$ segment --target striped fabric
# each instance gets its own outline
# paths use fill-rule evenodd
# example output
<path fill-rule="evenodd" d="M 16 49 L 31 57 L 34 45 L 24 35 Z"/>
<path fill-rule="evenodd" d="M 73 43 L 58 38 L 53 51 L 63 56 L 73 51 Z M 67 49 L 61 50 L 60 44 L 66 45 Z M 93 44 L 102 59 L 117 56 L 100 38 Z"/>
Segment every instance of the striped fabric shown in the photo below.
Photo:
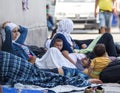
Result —
<path fill-rule="evenodd" d="M 7 84 L 14 85 L 15 83 L 19 83 L 33 85 L 37 85 L 43 87 L 54 87 L 58 85 L 71 85 L 81 87 L 90 85 L 90 83 L 82 77 L 78 76 L 70 77 L 61 76 L 61 75 L 50 72 L 47 72 L 39 69 L 27 61 L 26 61 L 22 59 L 21 58 L 9 53 L 0 51 L 0 83 L 3 84 Z"/>

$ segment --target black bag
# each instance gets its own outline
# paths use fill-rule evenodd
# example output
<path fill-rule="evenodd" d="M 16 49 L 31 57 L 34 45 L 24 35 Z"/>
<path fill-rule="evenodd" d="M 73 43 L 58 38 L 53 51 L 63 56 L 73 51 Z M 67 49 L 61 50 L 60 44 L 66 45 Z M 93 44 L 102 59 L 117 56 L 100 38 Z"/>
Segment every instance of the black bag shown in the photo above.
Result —
<path fill-rule="evenodd" d="M 36 46 L 29 46 L 29 47 L 37 57 L 41 58 L 46 52 L 47 50 L 45 48 Z"/>
<path fill-rule="evenodd" d="M 101 73 L 100 76 L 100 80 L 101 80 L 105 83 L 119 83 L 120 81 L 120 60 L 115 60 L 115 61 L 110 63 Z"/>

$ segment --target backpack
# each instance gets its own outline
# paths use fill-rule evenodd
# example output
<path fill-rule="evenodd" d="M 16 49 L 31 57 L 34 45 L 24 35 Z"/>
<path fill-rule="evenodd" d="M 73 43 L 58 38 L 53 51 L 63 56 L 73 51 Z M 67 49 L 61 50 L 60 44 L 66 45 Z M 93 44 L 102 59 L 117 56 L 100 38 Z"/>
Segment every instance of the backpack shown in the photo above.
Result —
<path fill-rule="evenodd" d="M 120 83 L 120 60 L 116 60 L 112 62 L 100 73 L 100 80 L 101 80 L 105 83 Z"/>
<path fill-rule="evenodd" d="M 46 49 L 42 47 L 35 46 L 31 45 L 33 46 L 29 46 L 29 47 L 37 57 L 41 58 L 46 52 L 47 50 Z"/>

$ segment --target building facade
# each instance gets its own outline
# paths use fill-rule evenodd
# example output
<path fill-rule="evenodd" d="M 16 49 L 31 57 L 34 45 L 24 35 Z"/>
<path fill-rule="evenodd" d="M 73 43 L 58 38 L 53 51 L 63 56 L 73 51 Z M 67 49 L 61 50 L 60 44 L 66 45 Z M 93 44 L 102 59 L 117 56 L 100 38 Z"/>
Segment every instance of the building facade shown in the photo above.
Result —
<path fill-rule="evenodd" d="M 47 33 L 46 18 L 46 1 L 44 0 L 0 0 L 0 25 L 2 25 L 2 23 L 6 21 L 10 21 L 15 23 L 19 25 L 22 25 L 28 28 L 29 30 L 29 31 L 26 42 L 25 43 L 29 45 L 45 46 L 44 45 L 44 43 L 47 37 Z"/>

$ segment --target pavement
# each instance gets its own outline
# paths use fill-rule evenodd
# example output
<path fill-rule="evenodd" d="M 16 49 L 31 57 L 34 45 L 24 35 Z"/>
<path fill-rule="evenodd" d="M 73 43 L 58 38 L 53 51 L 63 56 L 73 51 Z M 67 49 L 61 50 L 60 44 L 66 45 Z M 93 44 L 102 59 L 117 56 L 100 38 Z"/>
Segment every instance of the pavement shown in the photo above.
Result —
<path fill-rule="evenodd" d="M 73 31 L 71 35 L 73 39 L 83 40 L 86 39 L 94 39 L 99 35 L 98 30 L 76 30 L 74 31 Z M 112 35 L 115 42 L 120 42 L 120 29 L 117 27 L 112 27 L 111 32 Z"/>
<path fill-rule="evenodd" d="M 90 39 L 94 39 L 99 35 L 98 30 L 92 30 L 88 29 L 90 30 L 75 30 L 71 33 L 71 37 L 74 39 L 81 40 Z M 115 42 L 120 42 L 120 29 L 117 27 L 112 27 L 111 32 L 112 35 Z M 50 37 L 51 33 L 51 31 L 48 31 L 48 37 Z"/>

